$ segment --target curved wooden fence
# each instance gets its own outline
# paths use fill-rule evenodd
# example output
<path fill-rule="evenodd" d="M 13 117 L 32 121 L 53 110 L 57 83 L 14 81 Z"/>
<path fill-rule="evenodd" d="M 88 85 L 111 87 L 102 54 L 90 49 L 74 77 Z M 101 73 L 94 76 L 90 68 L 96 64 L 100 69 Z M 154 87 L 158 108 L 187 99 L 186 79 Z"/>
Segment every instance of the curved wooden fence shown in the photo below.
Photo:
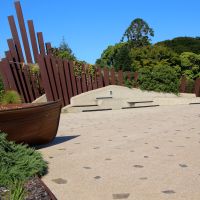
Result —
<path fill-rule="evenodd" d="M 133 74 L 136 82 L 137 73 L 132 74 L 131 72 L 124 73 L 121 71 L 115 72 L 114 69 L 103 68 L 97 67 L 92 75 L 88 75 L 86 72 L 87 65 L 83 65 L 83 70 L 80 76 L 75 76 L 74 69 L 75 67 L 73 62 L 53 57 L 50 55 L 42 56 L 44 55 L 38 55 L 38 61 L 40 68 L 41 75 L 43 82 L 43 84 L 47 98 L 50 101 L 55 100 L 62 99 L 63 106 L 70 104 L 70 100 L 73 96 L 92 90 L 110 85 L 119 85 L 124 86 L 124 76 L 126 75 L 128 79 L 134 78 L 132 76 Z"/>

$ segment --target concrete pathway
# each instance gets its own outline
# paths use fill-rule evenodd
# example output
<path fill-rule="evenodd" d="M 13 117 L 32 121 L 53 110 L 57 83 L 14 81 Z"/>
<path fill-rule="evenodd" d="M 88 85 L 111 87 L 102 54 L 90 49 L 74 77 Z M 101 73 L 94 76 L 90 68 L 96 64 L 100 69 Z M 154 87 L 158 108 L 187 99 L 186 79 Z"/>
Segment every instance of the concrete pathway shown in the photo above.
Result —
<path fill-rule="evenodd" d="M 49 162 L 49 172 L 43 179 L 59 200 L 108 200 L 117 199 L 140 200 L 200 200 L 200 105 L 179 105 L 177 106 L 163 106 L 152 108 L 147 108 L 98 112 L 62 114 L 57 138 L 54 141 L 50 146 L 40 149 L 43 154 L 45 159 Z"/>

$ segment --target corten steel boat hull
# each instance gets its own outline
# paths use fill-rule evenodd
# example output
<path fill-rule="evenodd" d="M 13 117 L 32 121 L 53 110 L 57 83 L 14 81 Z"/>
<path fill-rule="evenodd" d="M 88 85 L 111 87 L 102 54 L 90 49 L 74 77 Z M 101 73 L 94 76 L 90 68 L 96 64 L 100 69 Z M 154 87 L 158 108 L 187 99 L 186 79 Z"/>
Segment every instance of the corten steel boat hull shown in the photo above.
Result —
<path fill-rule="evenodd" d="M 52 102 L 37 104 L 25 104 L 20 108 L 13 108 L 11 110 L 9 105 L 7 110 L 0 110 L 0 130 L 8 134 L 7 139 L 11 141 L 15 141 L 17 143 L 25 143 L 31 145 L 46 144 L 53 140 L 57 133 L 60 117 L 61 108 L 61 104 L 61 101 Z"/>

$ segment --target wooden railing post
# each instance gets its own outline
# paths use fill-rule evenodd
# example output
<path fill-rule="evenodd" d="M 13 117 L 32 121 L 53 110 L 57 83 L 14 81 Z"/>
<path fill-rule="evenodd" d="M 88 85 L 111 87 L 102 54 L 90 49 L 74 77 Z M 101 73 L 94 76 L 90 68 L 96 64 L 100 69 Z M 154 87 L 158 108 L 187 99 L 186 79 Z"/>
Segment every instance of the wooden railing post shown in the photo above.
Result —
<path fill-rule="evenodd" d="M 182 76 L 180 82 L 180 92 L 183 93 L 186 91 L 186 87 L 187 81 L 186 77 Z"/>
<path fill-rule="evenodd" d="M 200 97 L 200 78 L 197 78 L 195 82 L 195 91 L 196 97 Z"/>
<path fill-rule="evenodd" d="M 123 75 L 123 71 L 121 70 L 119 71 L 118 72 L 118 85 L 123 86 L 124 84 L 124 80 L 122 79 L 124 79 Z"/>

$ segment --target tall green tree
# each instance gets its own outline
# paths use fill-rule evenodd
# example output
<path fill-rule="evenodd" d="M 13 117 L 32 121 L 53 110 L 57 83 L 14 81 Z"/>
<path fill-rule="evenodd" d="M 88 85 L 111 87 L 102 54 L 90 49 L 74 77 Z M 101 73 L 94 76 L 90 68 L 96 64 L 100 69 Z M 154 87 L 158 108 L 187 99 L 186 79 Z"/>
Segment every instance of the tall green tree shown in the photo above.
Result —
<path fill-rule="evenodd" d="M 112 46 L 108 46 L 107 49 L 105 49 L 101 55 L 101 58 L 96 60 L 96 64 L 101 66 L 103 67 L 107 66 L 110 67 L 114 67 L 117 71 L 122 69 L 124 71 L 128 71 L 130 70 L 131 62 L 129 55 L 130 49 L 128 43 L 124 42 L 125 43 L 117 43 L 116 45 Z"/>
<path fill-rule="evenodd" d="M 76 58 L 73 52 L 69 46 L 66 42 L 64 38 L 64 36 L 61 42 L 59 47 L 57 48 L 55 47 L 51 49 L 51 52 L 54 56 L 62 58 L 65 58 L 69 60 L 76 60 Z"/>
<path fill-rule="evenodd" d="M 126 30 L 122 37 L 121 42 L 122 42 L 126 39 L 132 45 L 130 46 L 136 47 L 140 47 L 151 44 L 150 43 L 151 37 L 155 36 L 154 35 L 154 32 L 152 28 L 150 28 L 146 21 L 140 18 L 137 18 L 133 20 L 130 25 Z"/>

